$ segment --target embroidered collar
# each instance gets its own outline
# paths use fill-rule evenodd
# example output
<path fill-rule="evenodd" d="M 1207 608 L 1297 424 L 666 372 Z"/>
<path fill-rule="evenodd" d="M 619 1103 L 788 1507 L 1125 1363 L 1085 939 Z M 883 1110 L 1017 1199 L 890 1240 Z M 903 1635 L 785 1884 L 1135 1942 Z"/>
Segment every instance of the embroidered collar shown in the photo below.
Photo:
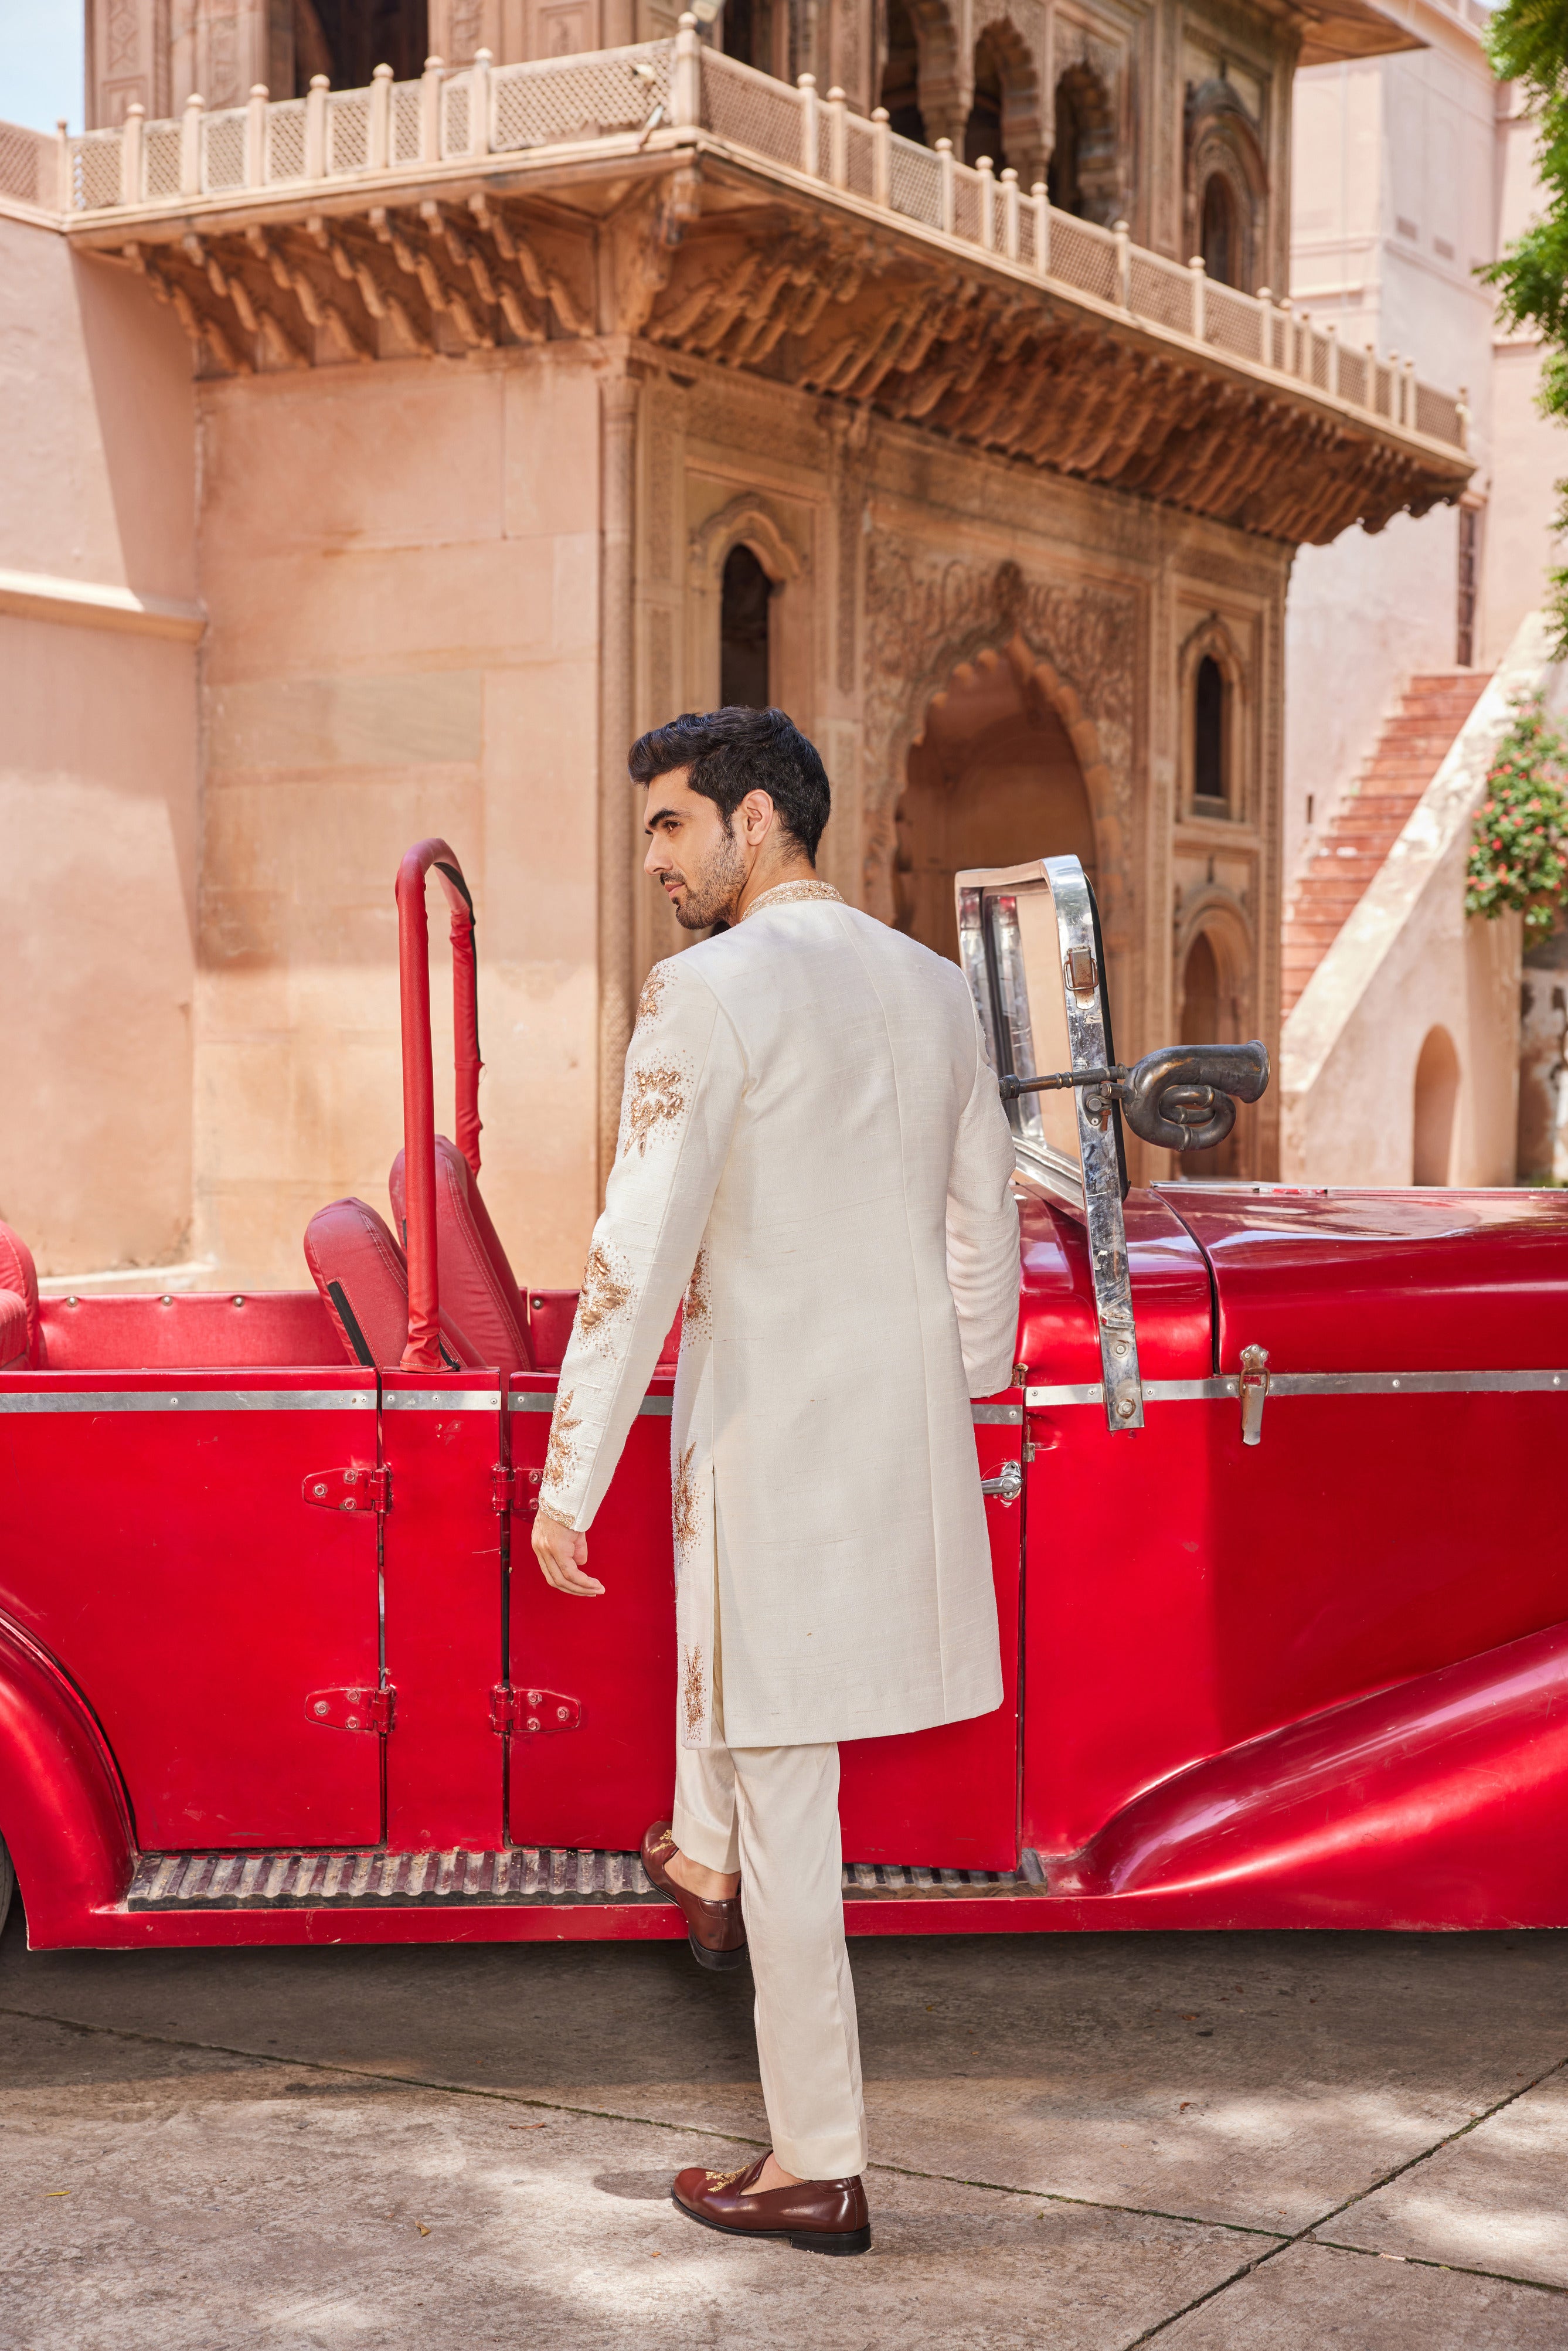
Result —
<path fill-rule="evenodd" d="M 831 885 L 820 880 L 791 882 L 778 885 L 759 895 L 741 916 L 742 923 L 762 908 L 806 901 L 823 901 L 843 903 L 841 893 Z"/>

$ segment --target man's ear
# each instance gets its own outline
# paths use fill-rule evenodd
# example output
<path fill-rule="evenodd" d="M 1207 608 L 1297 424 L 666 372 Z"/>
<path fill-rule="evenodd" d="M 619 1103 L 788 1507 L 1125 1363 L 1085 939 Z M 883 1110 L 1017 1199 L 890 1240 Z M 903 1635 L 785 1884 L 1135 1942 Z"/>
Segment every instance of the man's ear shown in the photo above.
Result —
<path fill-rule="evenodd" d="M 760 845 L 773 824 L 775 814 L 775 806 L 770 795 L 759 789 L 747 792 L 740 804 L 739 810 L 747 840 L 754 847 Z"/>

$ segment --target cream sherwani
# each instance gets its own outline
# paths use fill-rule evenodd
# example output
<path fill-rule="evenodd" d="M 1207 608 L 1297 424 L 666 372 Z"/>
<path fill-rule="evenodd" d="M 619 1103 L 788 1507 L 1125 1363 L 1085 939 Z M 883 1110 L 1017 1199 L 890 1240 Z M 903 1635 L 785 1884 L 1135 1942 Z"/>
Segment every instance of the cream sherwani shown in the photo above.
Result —
<path fill-rule="evenodd" d="M 1020 1277 L 1010 1137 L 966 983 L 956 968 L 810 883 L 786 883 L 757 900 L 739 926 L 655 967 L 644 989 L 628 1056 L 619 1148 L 561 1375 L 539 1507 L 579 1531 L 591 1526 L 683 1292 L 685 1313 L 673 1416 L 673 1498 L 679 1664 L 674 1838 L 683 1852 L 715 1871 L 737 1872 L 755 1981 L 759 2067 L 776 2155 L 788 2172 L 819 2180 L 859 2174 L 866 2153 L 853 1990 L 842 1927 L 837 1740 L 907 1731 L 988 1711 L 1001 1700 L 997 1616 L 969 1400 L 1009 1381 Z"/>
<path fill-rule="evenodd" d="M 686 1302 L 672 1421 L 681 1739 L 696 1746 L 710 1739 L 717 1626 L 722 1625 L 724 1736 L 730 1745 L 775 1746 L 902 1733 L 990 1711 L 1001 1699 L 997 1615 L 969 1400 L 1009 1383 L 1020 1278 L 1010 1134 L 960 970 L 813 883 L 788 883 L 758 900 L 741 925 L 654 967 L 644 988 L 628 1058 L 619 1148 L 562 1371 L 540 1503 L 579 1531 L 591 1527 L 682 1295 Z"/>

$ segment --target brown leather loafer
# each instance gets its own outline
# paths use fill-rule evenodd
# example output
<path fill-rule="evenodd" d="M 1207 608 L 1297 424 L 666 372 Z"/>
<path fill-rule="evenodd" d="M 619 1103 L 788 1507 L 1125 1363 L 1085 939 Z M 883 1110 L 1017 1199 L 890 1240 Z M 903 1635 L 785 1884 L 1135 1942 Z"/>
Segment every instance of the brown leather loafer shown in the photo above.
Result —
<path fill-rule="evenodd" d="M 747 2193 L 768 2158 L 763 2155 L 737 2171 L 716 2172 L 695 2167 L 677 2175 L 672 2193 L 673 2200 L 686 2216 L 718 2231 L 747 2237 L 787 2237 L 793 2248 L 830 2254 L 857 2254 L 870 2250 L 871 2231 L 862 2179 L 858 2177 L 824 2181 L 806 2180 L 789 2188 Z"/>
<path fill-rule="evenodd" d="M 698 1963 L 715 1971 L 740 1967 L 746 1958 L 746 1935 L 739 1899 L 707 1900 L 690 1892 L 668 1876 L 667 1865 L 678 1851 L 668 1821 L 653 1824 L 645 1833 L 641 1850 L 642 1865 L 653 1885 L 678 1905 L 687 1919 L 690 1948 Z"/>

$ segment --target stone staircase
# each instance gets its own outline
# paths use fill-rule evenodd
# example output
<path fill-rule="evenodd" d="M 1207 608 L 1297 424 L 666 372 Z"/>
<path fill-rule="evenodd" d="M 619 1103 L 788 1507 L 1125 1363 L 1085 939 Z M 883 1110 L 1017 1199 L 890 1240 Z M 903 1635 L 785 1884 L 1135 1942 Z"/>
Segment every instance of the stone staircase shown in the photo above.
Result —
<path fill-rule="evenodd" d="M 1466 671 L 1411 677 L 1396 713 L 1386 721 L 1373 755 L 1353 789 L 1342 801 L 1301 878 L 1282 929 L 1282 1014 L 1288 1018 L 1318 966 L 1363 896 L 1488 683 L 1487 673 Z"/>

